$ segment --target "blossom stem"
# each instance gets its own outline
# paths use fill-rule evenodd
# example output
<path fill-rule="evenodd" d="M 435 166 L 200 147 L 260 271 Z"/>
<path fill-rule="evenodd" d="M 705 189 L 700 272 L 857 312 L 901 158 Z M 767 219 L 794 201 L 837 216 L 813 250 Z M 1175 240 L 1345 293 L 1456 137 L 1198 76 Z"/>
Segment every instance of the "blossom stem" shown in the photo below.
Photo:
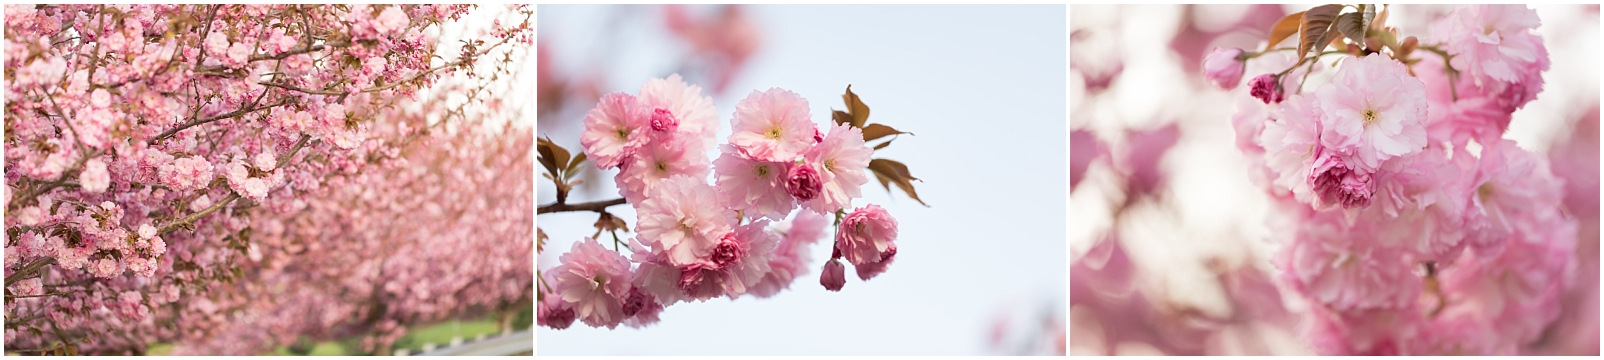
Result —
<path fill-rule="evenodd" d="M 624 197 L 610 200 L 574 204 L 556 203 L 539 206 L 537 210 L 537 215 L 542 214 L 558 212 L 585 211 L 589 211 L 601 213 L 606 211 L 607 207 L 624 204 L 628 202 Z"/>
<path fill-rule="evenodd" d="M 1453 101 L 1457 102 L 1457 82 L 1459 71 L 1453 68 L 1450 61 L 1453 56 L 1449 54 L 1444 50 L 1434 45 L 1422 45 L 1417 48 L 1432 52 L 1438 55 L 1443 60 L 1444 68 L 1450 80 L 1449 88 Z"/>

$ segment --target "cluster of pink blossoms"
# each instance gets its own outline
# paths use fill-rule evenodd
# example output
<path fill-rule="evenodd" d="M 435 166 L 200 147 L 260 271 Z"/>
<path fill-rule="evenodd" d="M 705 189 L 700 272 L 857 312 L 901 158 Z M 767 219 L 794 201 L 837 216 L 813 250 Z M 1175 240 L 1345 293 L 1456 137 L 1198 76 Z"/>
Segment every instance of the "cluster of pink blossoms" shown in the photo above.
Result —
<path fill-rule="evenodd" d="M 820 240 L 829 213 L 839 221 L 832 258 L 824 267 L 820 285 L 838 292 L 845 282 L 842 258 L 856 266 L 860 279 L 867 280 L 885 271 L 896 255 L 897 221 L 876 204 L 850 209 L 852 200 L 861 196 L 873 150 L 866 146 L 862 128 L 839 123 L 822 133 L 812 120 L 806 99 L 782 88 L 753 92 L 737 104 L 731 123 L 733 131 L 716 160 L 707 159 L 718 127 L 716 111 L 699 86 L 687 84 L 677 75 L 648 81 L 637 95 L 614 93 L 604 95 L 586 117 L 581 142 L 589 159 L 600 169 L 619 169 L 615 179 L 620 195 L 637 210 L 636 236 L 628 241 L 629 257 L 588 237 L 559 258 L 562 264 L 543 273 L 538 319 L 541 325 L 563 330 L 577 320 L 594 327 L 641 326 L 654 324 L 663 308 L 681 302 L 750 295 L 761 297 L 773 296 L 805 272 L 809 257 L 805 247 Z M 786 231 L 771 229 L 771 222 L 781 221 L 800 207 Z"/>
<path fill-rule="evenodd" d="M 1330 82 L 1300 93 L 1299 86 L 1274 73 L 1256 77 L 1233 118 L 1240 150 L 1251 157 L 1255 168 L 1249 176 L 1270 194 L 1277 209 L 1271 223 L 1276 239 L 1283 244 L 1274 261 L 1284 287 L 1310 303 L 1301 331 L 1313 347 L 1321 354 L 1510 354 L 1535 341 L 1559 312 L 1559 296 L 1568 279 L 1577 240 L 1577 219 L 1561 210 L 1564 183 L 1551 172 L 1547 158 L 1501 137 L 1513 113 L 1540 93 L 1549 62 L 1540 37 L 1530 31 L 1540 24 L 1534 11 L 1519 5 L 1477 5 L 1457 9 L 1435 25 L 1434 39 L 1410 55 L 1411 46 L 1363 49 L 1351 45 Z M 1208 69 L 1231 69 L 1218 61 L 1241 62 L 1250 57 L 1233 48 L 1211 58 Z M 1241 75 L 1212 70 L 1206 76 L 1230 89 Z"/>

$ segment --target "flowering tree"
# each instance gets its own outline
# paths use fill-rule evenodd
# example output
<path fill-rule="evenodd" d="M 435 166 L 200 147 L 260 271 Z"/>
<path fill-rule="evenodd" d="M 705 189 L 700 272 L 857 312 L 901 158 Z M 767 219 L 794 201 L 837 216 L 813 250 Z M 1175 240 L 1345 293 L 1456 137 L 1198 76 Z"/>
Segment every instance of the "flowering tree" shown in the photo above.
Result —
<path fill-rule="evenodd" d="M 1283 71 L 1253 76 L 1232 120 L 1239 150 L 1253 161 L 1252 180 L 1274 199 L 1272 230 L 1281 245 L 1274 262 L 1283 286 L 1311 305 L 1302 320 L 1302 335 L 1320 354 L 1510 354 L 1536 340 L 1560 312 L 1560 296 L 1574 267 L 1571 260 L 1577 245 L 1578 219 L 1561 208 L 1566 184 L 1551 171 L 1548 158 L 1502 138 L 1513 113 L 1540 94 L 1549 61 L 1542 39 L 1530 31 L 1540 25 L 1536 12 L 1520 5 L 1484 5 L 1461 7 L 1436 23 L 1426 41 L 1386 26 L 1388 11 L 1365 5 L 1324 5 L 1284 17 L 1272 27 L 1264 50 L 1217 49 L 1203 60 L 1204 75 L 1219 88 L 1236 88 L 1249 61 Z M 1312 73 L 1330 75 L 1328 84 L 1309 80 Z M 1337 58 L 1329 70 L 1317 67 L 1328 55 Z M 1290 38 L 1293 46 L 1277 47 Z"/>
<path fill-rule="evenodd" d="M 613 93 L 603 95 L 586 116 L 580 142 L 585 151 L 576 156 L 547 138 L 539 141 L 540 160 L 555 187 L 556 202 L 540 206 L 537 213 L 587 211 L 599 213 L 595 235 L 575 243 L 560 259 L 561 264 L 539 273 L 537 318 L 540 325 L 564 330 L 577 320 L 593 327 L 646 326 L 658 322 L 661 311 L 676 303 L 746 295 L 768 298 L 789 287 L 794 279 L 805 274 L 810 261 L 806 247 L 820 240 L 829 214 L 835 217 L 834 255 L 825 263 L 819 282 L 827 289 L 840 292 L 845 282 L 845 261 L 854 265 L 858 277 L 866 281 L 887 270 L 897 255 L 897 222 L 884 208 L 871 204 L 852 209 L 852 199 L 859 198 L 871 172 L 888 191 L 893 183 L 918 201 L 907 166 L 889 159 L 870 159 L 874 150 L 888 146 L 894 137 L 871 148 L 865 142 L 905 133 L 883 124 L 865 124 L 870 110 L 849 87 L 844 97 L 848 111 L 834 111 L 828 132 L 819 130 L 810 116 L 806 98 L 781 88 L 752 92 L 737 104 L 731 123 L 733 130 L 715 160 L 707 157 L 719 125 L 716 108 L 698 85 L 686 83 L 678 75 L 646 81 L 637 94 Z M 575 176 L 587 160 L 600 170 L 619 169 L 614 178 L 621 198 L 581 203 L 568 203 Z M 608 206 L 631 204 L 637 213 L 633 238 L 625 241 L 617 233 L 630 230 L 627 222 L 607 212 Z M 770 227 L 798 209 L 789 224 L 778 230 Z M 611 241 L 597 240 L 609 232 Z M 543 251 L 544 233 L 537 246 Z"/>
<path fill-rule="evenodd" d="M 415 99 L 448 75 L 502 77 L 515 54 L 502 45 L 532 42 L 526 10 L 517 26 L 496 24 L 479 38 L 464 41 L 458 54 L 438 54 L 437 28 L 468 13 L 470 6 L 124 5 L 28 6 L 6 8 L 6 205 L 6 342 L 8 351 L 47 353 L 143 353 L 150 342 L 176 342 L 184 352 L 252 353 L 305 336 L 320 338 L 374 331 L 369 350 L 382 353 L 406 325 L 479 308 L 504 308 L 528 299 L 533 276 L 526 270 L 529 216 L 516 210 L 519 196 L 527 203 L 527 153 L 527 130 L 485 126 L 462 106 L 485 106 L 494 96 L 474 96 L 453 110 L 440 101 Z M 483 172 L 479 164 L 500 164 L 505 174 Z M 477 190 L 455 189 L 453 182 L 479 185 Z"/>

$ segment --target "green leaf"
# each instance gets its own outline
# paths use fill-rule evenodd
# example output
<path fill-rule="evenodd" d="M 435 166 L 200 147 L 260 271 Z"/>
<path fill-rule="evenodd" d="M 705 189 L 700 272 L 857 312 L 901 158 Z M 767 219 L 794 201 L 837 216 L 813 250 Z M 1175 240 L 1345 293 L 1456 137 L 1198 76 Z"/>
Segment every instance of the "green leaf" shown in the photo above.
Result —
<path fill-rule="evenodd" d="M 887 159 L 872 159 L 868 168 L 876 174 L 877 179 L 879 179 L 884 187 L 889 191 L 889 184 L 894 183 L 901 189 L 911 198 L 928 207 L 918 196 L 911 181 L 919 180 L 911 175 L 906 165 L 896 161 Z"/>
<path fill-rule="evenodd" d="M 864 141 L 870 141 L 890 135 L 906 134 L 910 134 L 912 133 L 903 132 L 882 124 L 870 124 L 862 129 Z"/>
<path fill-rule="evenodd" d="M 1305 12 L 1297 12 L 1284 17 L 1275 24 L 1269 32 L 1268 42 L 1263 51 L 1268 51 L 1287 38 L 1298 33 Z"/>
<path fill-rule="evenodd" d="M 843 97 L 852 119 L 851 126 L 862 128 L 869 116 L 870 110 L 868 106 L 862 102 L 856 94 L 851 91 L 851 85 L 849 84 Z"/>
<path fill-rule="evenodd" d="M 1330 40 L 1329 32 L 1343 6 L 1335 4 L 1316 6 L 1304 13 L 1300 28 L 1299 63 L 1311 52 L 1323 50 Z"/>
<path fill-rule="evenodd" d="M 587 159 L 586 153 L 582 152 L 575 156 L 565 169 L 565 180 L 571 179 L 580 172 L 579 169 L 580 165 Z"/>

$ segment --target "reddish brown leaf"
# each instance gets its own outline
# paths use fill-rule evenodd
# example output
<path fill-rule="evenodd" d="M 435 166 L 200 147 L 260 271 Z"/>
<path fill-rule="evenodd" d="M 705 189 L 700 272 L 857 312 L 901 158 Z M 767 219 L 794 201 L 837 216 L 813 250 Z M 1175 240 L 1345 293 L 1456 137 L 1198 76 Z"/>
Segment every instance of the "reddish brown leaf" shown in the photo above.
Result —
<path fill-rule="evenodd" d="M 1316 6 L 1304 13 L 1300 28 L 1299 63 L 1313 51 L 1321 51 L 1328 43 L 1329 39 L 1328 34 L 1331 29 L 1342 6 L 1335 4 Z"/>
<path fill-rule="evenodd" d="M 851 122 L 852 126 L 861 128 L 869 116 L 870 110 L 868 106 L 862 102 L 856 94 L 851 91 L 851 85 L 849 84 L 843 97 L 852 120 Z"/>
<path fill-rule="evenodd" d="M 1268 42 L 1265 47 L 1264 51 L 1268 51 L 1284 40 L 1293 35 L 1298 33 L 1302 20 L 1302 18 L 1305 12 L 1298 12 L 1286 16 L 1279 20 L 1272 28 L 1269 33 Z"/>
<path fill-rule="evenodd" d="M 537 140 L 537 148 L 539 160 L 553 178 L 557 177 L 560 173 L 556 155 L 559 148 L 547 138 L 541 138 Z M 566 158 L 562 160 L 566 164 Z"/>
<path fill-rule="evenodd" d="M 832 114 L 832 118 L 837 125 L 846 124 L 851 124 L 852 120 L 852 116 L 846 112 L 838 110 L 834 110 Z"/>
<path fill-rule="evenodd" d="M 928 207 L 918 196 L 911 181 L 918 181 L 919 179 L 911 176 L 906 165 L 896 161 L 887 159 L 872 159 L 868 167 L 869 169 L 874 172 L 885 188 L 889 191 L 889 184 L 894 183 L 901 189 L 911 198 Z"/>
<path fill-rule="evenodd" d="M 870 124 L 862 129 L 864 141 L 871 141 L 885 136 L 901 134 L 905 134 L 906 132 L 899 131 L 886 125 L 878 124 Z"/>

